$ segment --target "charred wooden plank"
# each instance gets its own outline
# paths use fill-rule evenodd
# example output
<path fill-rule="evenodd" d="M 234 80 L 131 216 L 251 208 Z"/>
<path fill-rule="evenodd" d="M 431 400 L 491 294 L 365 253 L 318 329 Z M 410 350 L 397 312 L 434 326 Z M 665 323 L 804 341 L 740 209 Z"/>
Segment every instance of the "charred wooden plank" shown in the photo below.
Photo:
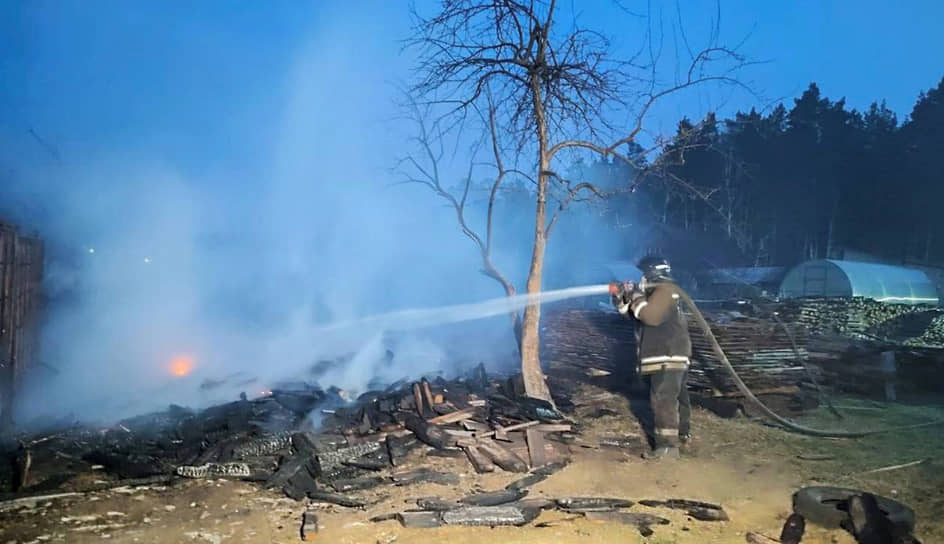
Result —
<path fill-rule="evenodd" d="M 431 409 L 436 404 L 434 396 L 432 393 L 429 381 L 425 377 L 421 382 L 423 397 L 424 402 L 425 406 Z"/>
<path fill-rule="evenodd" d="M 345 479 L 332 480 L 329 484 L 331 488 L 340 493 L 373 488 L 385 483 L 387 480 L 381 477 L 361 477 L 363 478 Z"/>
<path fill-rule="evenodd" d="M 305 472 L 299 472 L 287 480 L 281 489 L 286 496 L 297 501 L 302 501 L 307 497 L 307 493 L 311 491 L 318 491 L 317 485 L 309 473 Z"/>
<path fill-rule="evenodd" d="M 529 421 L 501 428 L 501 432 L 505 434 L 514 431 L 520 430 L 539 425 L 541 421 Z M 486 438 L 495 436 L 498 431 L 489 431 L 491 432 L 480 433 L 482 434 L 477 433 L 475 437 L 482 438 Z"/>
<path fill-rule="evenodd" d="M 396 485 L 400 486 L 418 483 L 433 483 L 441 485 L 456 485 L 460 482 L 458 475 L 451 473 L 446 473 L 433 471 L 425 469 L 411 471 L 393 474 L 392 478 Z"/>
<path fill-rule="evenodd" d="M 382 447 L 382 443 L 372 441 L 354 445 L 333 451 L 323 452 L 319 452 L 314 456 L 316 472 L 321 473 L 328 472 L 342 466 L 344 461 L 349 461 L 380 450 Z"/>
<path fill-rule="evenodd" d="M 403 437 L 396 437 L 389 434 L 386 439 L 386 451 L 391 465 L 396 466 L 400 466 L 404 461 L 410 451 L 419 446 L 419 442 L 415 436 L 411 435 Z"/>
<path fill-rule="evenodd" d="M 527 499 L 523 499 L 507 505 L 529 509 L 548 510 L 556 508 L 556 503 L 554 500 L 545 498 L 531 498 Z"/>
<path fill-rule="evenodd" d="M 688 515 L 693 518 L 702 521 L 728 521 L 729 517 L 723 509 L 717 508 L 694 507 L 687 510 Z"/>
<path fill-rule="evenodd" d="M 542 423 L 532 427 L 530 427 L 536 431 L 545 432 L 568 432 L 572 430 L 573 426 L 569 424 L 552 424 Z"/>
<path fill-rule="evenodd" d="M 546 443 L 542 433 L 531 428 L 525 430 L 529 455 L 532 468 L 545 465 L 547 461 L 546 456 Z"/>
<path fill-rule="evenodd" d="M 469 408 L 456 411 L 429 419 L 427 423 L 438 424 L 445 424 L 459 422 L 473 417 L 477 414 L 475 408 Z"/>
<path fill-rule="evenodd" d="M 466 457 L 462 449 L 458 448 L 454 448 L 450 447 L 450 448 L 441 449 L 441 450 L 434 449 L 430 449 L 426 454 L 427 457 L 432 457 L 451 458 L 453 459 Z"/>
<path fill-rule="evenodd" d="M 618 508 L 629 508 L 635 503 L 630 500 L 616 498 L 598 497 L 564 497 L 556 499 L 557 505 L 562 509 L 574 512 L 582 511 L 582 512 L 614 510 Z"/>
<path fill-rule="evenodd" d="M 357 468 L 363 470 L 376 471 L 380 471 L 388 467 L 389 463 L 385 459 L 381 460 L 371 459 L 356 459 L 354 460 L 342 461 L 342 464 L 347 467 Z"/>
<path fill-rule="evenodd" d="M 525 525 L 538 516 L 541 510 L 506 505 L 501 506 L 469 506 L 442 513 L 442 520 L 448 525 L 481 526 L 500 526 L 505 525 L 520 526 Z"/>
<path fill-rule="evenodd" d="M 416 409 L 417 413 L 420 417 L 424 417 L 425 413 L 423 395 L 421 387 L 419 383 L 413 383 L 413 397 L 414 405 Z"/>
<path fill-rule="evenodd" d="M 200 466 L 180 466 L 175 469 L 175 473 L 180 476 L 188 478 L 218 478 L 222 477 L 239 478 L 251 477 L 252 473 L 250 467 L 247 463 L 208 463 Z"/>
<path fill-rule="evenodd" d="M 408 510 L 396 514 L 398 520 L 404 527 L 411 528 L 433 528 L 442 526 L 444 524 L 441 513 L 437 511 L 430 511 Z"/>
<path fill-rule="evenodd" d="M 301 473 L 311 473 L 318 474 L 312 465 L 311 459 L 303 455 L 292 455 L 283 457 L 279 467 L 273 475 L 266 481 L 265 486 L 271 488 L 280 488 L 285 486 L 292 478 Z"/>
<path fill-rule="evenodd" d="M 460 508 L 462 505 L 456 501 L 443 499 L 435 497 L 424 497 L 416 500 L 416 504 L 420 509 L 430 511 L 436 511 L 441 512 Z"/>
<path fill-rule="evenodd" d="M 478 506 L 496 506 L 517 501 L 523 498 L 528 494 L 527 490 L 522 490 L 505 490 L 473 494 L 462 498 L 460 502 L 467 505 Z"/>
<path fill-rule="evenodd" d="M 471 420 L 464 420 L 460 423 L 465 430 L 471 431 L 479 433 L 485 433 L 491 431 L 490 427 L 485 423 L 479 421 Z"/>
<path fill-rule="evenodd" d="M 483 441 L 478 442 L 479 449 L 497 465 L 504 470 L 511 472 L 528 472 L 528 465 L 519 457 L 503 446 L 493 441 Z"/>
<path fill-rule="evenodd" d="M 408 415 L 406 419 L 406 427 L 415 434 L 418 439 L 426 444 L 435 448 L 440 449 L 456 445 L 456 439 L 447 435 L 442 429 L 435 425 L 430 424 L 420 417 Z"/>
<path fill-rule="evenodd" d="M 468 446 L 464 446 L 463 448 L 470 462 L 477 473 L 487 473 L 495 471 L 495 464 L 474 445 L 470 445 Z"/>
<path fill-rule="evenodd" d="M 564 459 L 562 460 L 553 462 L 546 465 L 538 468 L 533 471 L 534 474 L 538 474 L 551 475 L 563 469 L 570 463 L 570 459 Z"/>
<path fill-rule="evenodd" d="M 366 502 L 358 499 L 322 490 L 311 490 L 307 492 L 307 496 L 314 501 L 328 503 L 351 508 L 358 508 L 366 506 Z"/>
<path fill-rule="evenodd" d="M 513 490 L 517 490 L 526 489 L 548 478 L 549 474 L 534 473 L 514 481 L 506 485 L 506 489 Z"/>
<path fill-rule="evenodd" d="M 695 500 L 683 499 L 669 499 L 667 500 L 640 500 L 638 504 L 651 507 L 665 507 L 675 509 L 687 510 L 693 508 L 703 508 L 719 510 L 723 510 L 722 506 L 715 504 Z"/>
<path fill-rule="evenodd" d="M 245 441 L 237 445 L 232 448 L 232 458 L 239 460 L 251 457 L 265 456 L 277 453 L 288 448 L 292 445 L 292 435 L 285 433 L 279 433 Z"/>

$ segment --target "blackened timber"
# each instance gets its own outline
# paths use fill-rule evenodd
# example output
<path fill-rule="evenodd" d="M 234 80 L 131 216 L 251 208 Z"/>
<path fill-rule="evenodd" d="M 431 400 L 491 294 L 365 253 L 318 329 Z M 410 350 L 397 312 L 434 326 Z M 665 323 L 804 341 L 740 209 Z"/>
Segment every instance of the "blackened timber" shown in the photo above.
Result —
<path fill-rule="evenodd" d="M 360 477 L 362 478 L 346 479 L 341 479 L 335 480 L 329 483 L 330 487 L 340 493 L 374 488 L 386 482 L 387 480 L 381 477 Z"/>
<path fill-rule="evenodd" d="M 467 446 L 462 446 L 470 462 L 477 473 L 487 473 L 495 471 L 495 464 L 474 445 Z"/>
<path fill-rule="evenodd" d="M 455 501 L 442 499 L 435 497 L 424 497 L 416 500 L 417 506 L 423 510 L 432 511 L 439 511 L 439 512 L 451 510 L 461 507 L 462 505 Z"/>
<path fill-rule="evenodd" d="M 469 506 L 441 513 L 442 519 L 448 525 L 483 526 L 497 526 L 508 525 L 519 526 L 527 524 L 539 515 L 540 509 L 523 508 L 518 506 L 504 505 L 500 506 Z"/>
<path fill-rule="evenodd" d="M 366 506 L 366 502 L 361 500 L 322 490 L 312 490 L 307 492 L 307 497 L 315 501 L 329 503 L 352 508 L 358 508 Z"/>
<path fill-rule="evenodd" d="M 417 413 L 420 417 L 424 417 L 425 415 L 423 396 L 420 384 L 414 382 L 413 387 L 413 391 L 414 405 L 416 408 Z"/>
<path fill-rule="evenodd" d="M 475 506 L 496 506 L 517 501 L 523 498 L 528 494 L 527 490 L 518 489 L 512 490 L 506 490 L 478 493 L 464 497 L 460 500 L 463 504 Z"/>
<path fill-rule="evenodd" d="M 558 506 L 563 509 L 570 511 L 600 511 L 613 510 L 617 508 L 626 508 L 630 507 L 634 504 L 631 500 L 601 497 L 566 497 L 556 499 Z"/>
<path fill-rule="evenodd" d="M 298 501 L 304 500 L 309 492 L 318 490 L 317 484 L 308 472 L 304 471 L 295 474 L 286 481 L 282 487 L 283 493 L 288 497 Z"/>
<path fill-rule="evenodd" d="M 477 444 L 480 450 L 496 464 L 504 470 L 511 472 L 528 472 L 528 467 L 526 462 L 503 446 L 493 441 L 481 440 Z"/>
<path fill-rule="evenodd" d="M 509 483 L 506 487 L 506 489 L 513 490 L 517 490 L 526 489 L 548 478 L 549 474 L 534 473 Z"/>
<path fill-rule="evenodd" d="M 456 445 L 455 438 L 448 436 L 442 429 L 435 425 L 431 425 L 421 418 L 409 414 L 406 418 L 406 428 L 413 432 L 419 440 L 432 447 L 440 449 Z"/>
<path fill-rule="evenodd" d="M 433 483 L 441 485 L 456 485 L 460 482 L 458 475 L 451 473 L 436 472 L 426 469 L 417 470 L 393 474 L 392 478 L 396 486 L 401 486 L 419 483 Z"/>
<path fill-rule="evenodd" d="M 432 511 L 407 510 L 396 514 L 398 520 L 404 527 L 411 528 L 433 528 L 442 526 L 443 522 L 440 511 Z"/>
<path fill-rule="evenodd" d="M 312 464 L 312 458 L 301 454 L 284 456 L 277 471 L 266 481 L 266 487 L 275 488 L 279 488 L 283 487 L 294 477 L 300 473 L 306 473 L 321 474 Z"/>
<path fill-rule="evenodd" d="M 665 500 L 640 500 L 638 504 L 651 507 L 665 507 L 675 509 L 687 510 L 693 508 L 705 508 L 719 510 L 723 510 L 720 505 L 700 501 L 685 499 L 669 499 Z"/>
<path fill-rule="evenodd" d="M 424 402 L 425 406 L 431 409 L 436 403 L 433 395 L 431 389 L 429 382 L 424 378 L 421 383 L 423 395 Z"/>
<path fill-rule="evenodd" d="M 472 408 L 465 409 L 456 411 L 429 419 L 427 423 L 436 424 L 446 424 L 453 423 L 474 417 L 476 414 L 476 410 Z"/>
<path fill-rule="evenodd" d="M 342 466 L 342 462 L 352 460 L 380 450 L 382 446 L 381 442 L 372 441 L 354 445 L 334 451 L 324 452 L 319 452 L 315 457 L 315 470 L 319 473 L 328 472 Z"/>
<path fill-rule="evenodd" d="M 396 437 L 392 435 L 387 435 L 385 444 L 388 457 L 392 466 L 398 466 L 402 464 L 410 451 L 419 445 L 419 441 L 412 435 L 401 437 Z"/>
<path fill-rule="evenodd" d="M 542 433 L 531 428 L 525 430 L 529 455 L 532 468 L 545 465 L 547 461 L 545 446 L 546 444 Z"/>

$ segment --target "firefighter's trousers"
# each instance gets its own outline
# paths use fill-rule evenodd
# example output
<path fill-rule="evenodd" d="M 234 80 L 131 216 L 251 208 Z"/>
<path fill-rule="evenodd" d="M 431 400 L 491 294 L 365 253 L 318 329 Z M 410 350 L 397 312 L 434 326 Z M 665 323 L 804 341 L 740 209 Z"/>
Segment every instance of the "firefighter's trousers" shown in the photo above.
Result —
<path fill-rule="evenodd" d="M 688 370 L 663 370 L 650 374 L 650 398 L 654 419 L 654 436 L 656 448 L 665 447 L 679 447 L 679 436 L 689 436 L 691 408 L 687 386 Z"/>

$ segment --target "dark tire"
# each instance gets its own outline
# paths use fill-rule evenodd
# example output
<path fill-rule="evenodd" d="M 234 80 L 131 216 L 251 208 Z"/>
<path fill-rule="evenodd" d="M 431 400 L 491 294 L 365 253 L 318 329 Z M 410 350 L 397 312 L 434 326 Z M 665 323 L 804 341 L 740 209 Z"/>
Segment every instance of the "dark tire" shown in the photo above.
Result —
<path fill-rule="evenodd" d="M 840 524 L 848 518 L 847 508 L 848 500 L 853 496 L 863 492 L 849 488 L 826 487 L 803 487 L 793 495 L 793 511 L 811 522 L 828 528 L 840 528 Z M 904 528 L 909 532 L 914 531 L 915 517 L 913 510 L 898 501 L 881 496 L 875 495 L 880 509 L 894 525 Z"/>

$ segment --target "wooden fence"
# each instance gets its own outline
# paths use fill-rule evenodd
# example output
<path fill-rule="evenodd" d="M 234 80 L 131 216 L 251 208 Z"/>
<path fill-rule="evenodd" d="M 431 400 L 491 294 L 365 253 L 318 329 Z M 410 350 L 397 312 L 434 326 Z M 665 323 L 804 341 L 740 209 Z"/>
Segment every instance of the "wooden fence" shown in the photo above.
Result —
<path fill-rule="evenodd" d="M 12 419 L 13 396 L 24 375 L 36 362 L 35 356 L 38 337 L 38 316 L 41 305 L 41 288 L 43 273 L 43 244 L 41 240 L 20 235 L 15 227 L 0 221 L 0 425 L 10 423 Z"/>

